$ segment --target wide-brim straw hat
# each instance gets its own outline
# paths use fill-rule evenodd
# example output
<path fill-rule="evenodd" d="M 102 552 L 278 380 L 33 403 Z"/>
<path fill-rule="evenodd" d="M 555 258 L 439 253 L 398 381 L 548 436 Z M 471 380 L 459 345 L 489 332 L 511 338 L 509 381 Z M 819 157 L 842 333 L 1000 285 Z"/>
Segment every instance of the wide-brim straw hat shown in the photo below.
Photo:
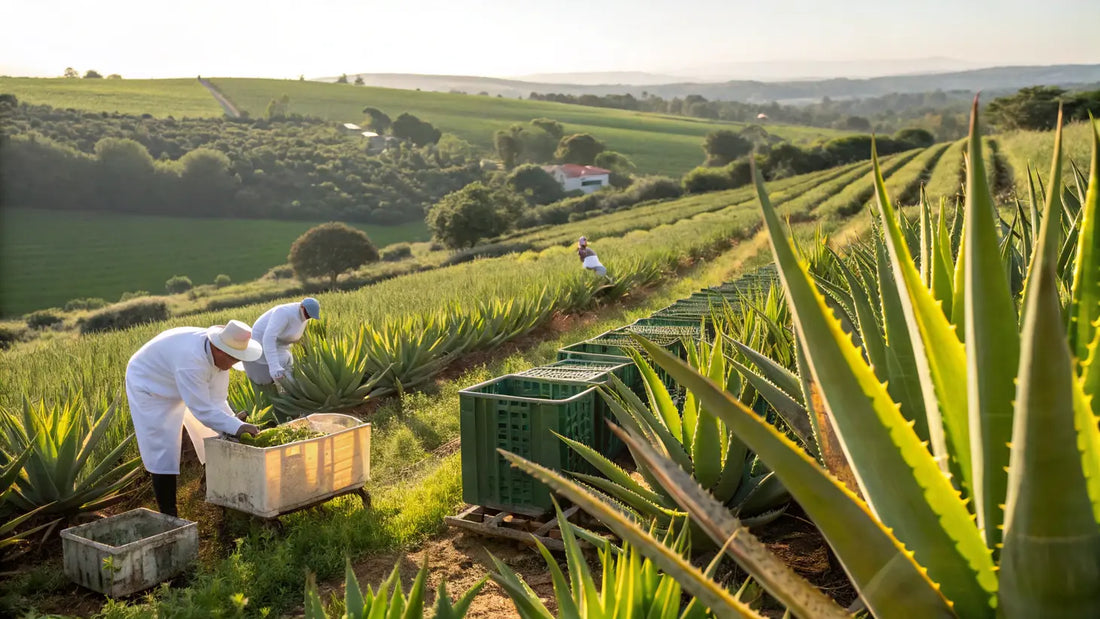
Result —
<path fill-rule="evenodd" d="M 207 335 L 211 343 L 223 352 L 241 361 L 250 362 L 259 359 L 262 354 L 262 345 L 258 342 L 251 339 L 251 328 L 248 324 L 235 320 L 231 320 L 225 325 L 218 325 L 211 327 L 207 330 Z"/>

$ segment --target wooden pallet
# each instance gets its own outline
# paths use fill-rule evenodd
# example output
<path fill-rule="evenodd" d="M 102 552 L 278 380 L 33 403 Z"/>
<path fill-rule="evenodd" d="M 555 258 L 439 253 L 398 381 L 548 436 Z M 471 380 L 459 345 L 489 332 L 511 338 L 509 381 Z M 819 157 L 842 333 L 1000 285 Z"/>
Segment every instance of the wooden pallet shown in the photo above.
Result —
<path fill-rule="evenodd" d="M 480 535 L 505 538 L 533 546 L 537 538 L 548 550 L 561 552 L 565 550 L 557 517 L 533 517 L 481 506 L 471 506 L 456 516 L 448 516 L 444 518 L 447 525 L 467 530 Z M 570 506 L 562 511 L 564 517 L 572 523 L 579 510 L 578 506 Z M 581 545 L 589 545 L 582 540 Z M 613 538 L 609 534 L 604 537 Z"/>

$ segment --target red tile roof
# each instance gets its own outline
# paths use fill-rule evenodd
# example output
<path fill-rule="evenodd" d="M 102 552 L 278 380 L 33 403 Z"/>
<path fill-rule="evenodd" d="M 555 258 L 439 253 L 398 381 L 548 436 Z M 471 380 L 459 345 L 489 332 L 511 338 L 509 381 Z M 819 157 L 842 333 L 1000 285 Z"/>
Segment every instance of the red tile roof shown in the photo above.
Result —
<path fill-rule="evenodd" d="M 611 174 L 609 170 L 593 166 L 580 165 L 576 164 L 563 164 L 555 167 L 561 170 L 566 177 L 571 178 L 575 178 L 588 176 L 605 175 Z"/>

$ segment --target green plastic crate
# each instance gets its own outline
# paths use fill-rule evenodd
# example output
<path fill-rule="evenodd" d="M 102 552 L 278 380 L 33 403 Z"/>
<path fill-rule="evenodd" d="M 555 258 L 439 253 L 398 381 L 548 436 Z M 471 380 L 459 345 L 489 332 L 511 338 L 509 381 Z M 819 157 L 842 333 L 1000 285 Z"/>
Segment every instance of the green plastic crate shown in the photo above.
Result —
<path fill-rule="evenodd" d="M 514 468 L 496 451 L 499 447 L 554 470 L 591 471 L 587 462 L 556 437 L 553 432 L 591 446 L 596 445 L 597 399 L 602 404 L 596 384 L 506 375 L 460 391 L 460 417 L 463 500 L 469 503 L 535 516 L 544 514 L 552 508 L 551 491 L 526 473 Z"/>
<path fill-rule="evenodd" d="M 553 363 L 521 372 L 517 375 L 529 377 L 606 383 L 610 374 L 616 375 L 623 383 L 632 388 L 640 385 L 640 376 L 637 368 L 629 358 L 617 358 L 613 360 L 566 359 L 557 361 Z"/>

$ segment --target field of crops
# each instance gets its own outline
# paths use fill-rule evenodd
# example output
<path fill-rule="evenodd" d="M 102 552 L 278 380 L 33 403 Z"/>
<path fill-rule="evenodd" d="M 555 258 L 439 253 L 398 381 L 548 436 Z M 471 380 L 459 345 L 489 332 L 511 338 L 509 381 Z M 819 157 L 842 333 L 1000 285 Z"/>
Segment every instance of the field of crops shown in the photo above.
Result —
<path fill-rule="evenodd" d="M 1027 192 L 1027 173 L 1028 165 L 1042 173 L 1043 178 L 1048 176 L 1054 141 L 1054 131 L 1017 131 L 997 136 L 1001 154 L 1011 170 L 1013 184 L 1017 192 L 1022 195 Z M 1088 123 L 1081 122 L 1066 126 L 1063 133 L 1063 153 L 1066 159 L 1063 165 L 1063 182 L 1072 183 L 1072 173 L 1071 162 L 1077 165 L 1083 174 L 1088 174 L 1090 150 L 1090 140 Z"/>
<path fill-rule="evenodd" d="M 412 91 L 312 82 L 218 78 L 211 81 L 240 108 L 260 117 L 271 99 L 289 95 L 291 111 L 341 122 L 359 122 L 363 120 L 362 108 L 369 106 L 378 108 L 393 118 L 406 111 L 489 152 L 492 148 L 493 133 L 514 123 L 526 123 L 534 118 L 547 117 L 562 122 L 566 133 L 590 133 L 605 143 L 608 148 L 625 154 L 632 159 L 642 173 L 678 176 L 700 164 L 704 158 L 701 141 L 707 133 L 720 128 L 740 129 L 741 124 L 720 122 L 549 102 L 517 100 L 471 95 Z M 844 134 L 835 130 L 767 124 L 766 131 L 796 142 L 808 142 Z"/>
<path fill-rule="evenodd" d="M 31 310 L 63 304 L 71 298 L 100 297 L 114 302 L 125 291 L 145 290 L 157 294 L 163 292 L 166 279 L 174 275 L 186 275 L 196 283 L 212 283 L 215 276 L 223 272 L 237 282 L 260 277 L 268 268 L 285 262 L 291 243 L 315 222 L 158 217 L 121 214 L 53 211 L 4 207 L 0 212 L 0 315 L 17 315 Z M 395 242 L 425 240 L 430 236 L 423 222 L 391 227 L 359 225 L 379 247 Z"/>
<path fill-rule="evenodd" d="M 194 78 L 128 80 L 0 77 L 0 93 L 14 94 L 20 101 L 32 104 L 49 105 L 58 108 L 69 108 L 140 115 L 146 113 L 159 117 L 217 117 L 223 114 L 221 106 L 214 100 L 209 91 Z"/>

